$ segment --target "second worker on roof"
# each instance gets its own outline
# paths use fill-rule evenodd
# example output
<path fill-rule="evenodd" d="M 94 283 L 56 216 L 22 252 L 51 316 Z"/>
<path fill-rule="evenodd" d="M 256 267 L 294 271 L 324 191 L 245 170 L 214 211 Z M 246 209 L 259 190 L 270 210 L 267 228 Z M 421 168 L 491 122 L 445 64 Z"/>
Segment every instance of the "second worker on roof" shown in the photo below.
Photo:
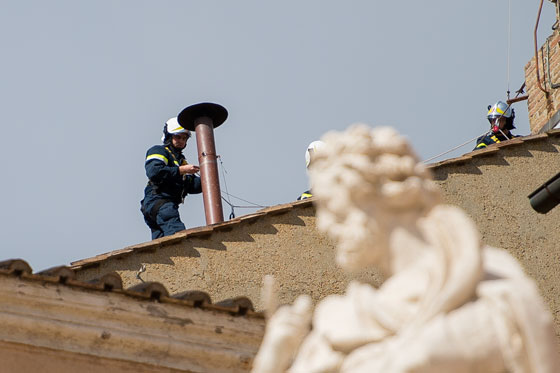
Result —
<path fill-rule="evenodd" d="M 501 101 L 497 101 L 494 105 L 488 107 L 489 110 L 487 114 L 487 118 L 490 123 L 491 128 L 489 132 L 483 136 L 479 137 L 476 144 L 475 150 L 487 147 L 489 145 L 505 141 L 517 136 L 511 134 L 510 130 L 515 129 L 514 123 L 515 113 L 513 109 L 507 104 Z"/>

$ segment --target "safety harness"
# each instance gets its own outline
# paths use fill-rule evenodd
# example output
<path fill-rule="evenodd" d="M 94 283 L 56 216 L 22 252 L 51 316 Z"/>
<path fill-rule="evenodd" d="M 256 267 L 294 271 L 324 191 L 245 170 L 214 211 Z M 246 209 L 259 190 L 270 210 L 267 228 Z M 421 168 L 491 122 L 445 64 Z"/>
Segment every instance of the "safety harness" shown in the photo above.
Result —
<path fill-rule="evenodd" d="M 157 215 L 160 209 L 165 203 L 170 202 L 176 203 L 173 199 L 167 198 L 158 198 L 155 202 L 151 210 L 148 215 L 152 221 L 157 222 Z M 166 145 L 165 150 L 170 154 L 173 159 L 174 164 L 178 166 L 180 165 L 184 165 L 188 164 L 186 159 L 182 159 L 180 164 L 177 158 L 173 151 Z M 152 186 L 152 191 L 156 194 L 161 194 L 158 190 L 159 186 L 150 180 L 148 180 L 148 185 Z M 184 187 L 181 193 L 181 199 L 180 203 L 183 203 L 186 193 Z M 183 181 L 185 180 L 187 175 L 183 175 Z"/>

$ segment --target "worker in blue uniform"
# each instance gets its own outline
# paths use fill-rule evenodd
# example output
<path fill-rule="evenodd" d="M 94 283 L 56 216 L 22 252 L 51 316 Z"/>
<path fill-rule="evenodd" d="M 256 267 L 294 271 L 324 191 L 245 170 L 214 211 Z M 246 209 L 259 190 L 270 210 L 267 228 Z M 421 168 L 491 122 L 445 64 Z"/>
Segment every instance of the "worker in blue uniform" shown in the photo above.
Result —
<path fill-rule="evenodd" d="M 502 142 L 518 136 L 513 135 L 510 131 L 516 128 L 514 125 L 515 112 L 509 105 L 501 101 L 497 101 L 494 105 L 488 107 L 489 110 L 487 114 L 487 118 L 490 123 L 491 129 L 487 134 L 478 138 L 474 150 L 485 148 L 489 145 Z"/>
<path fill-rule="evenodd" d="M 191 135 L 189 131 L 180 126 L 176 117 L 168 120 L 164 125 L 162 141 L 164 145 L 156 145 L 147 150 L 145 164 L 146 174 L 149 180 L 144 192 L 144 198 L 141 202 L 141 210 L 146 224 L 150 227 L 153 239 L 171 235 L 186 228 L 180 218 L 178 208 L 188 194 L 202 193 L 200 177 L 193 175 L 200 170 L 196 165 L 188 164 L 182 152 L 186 147 L 187 141 Z"/>

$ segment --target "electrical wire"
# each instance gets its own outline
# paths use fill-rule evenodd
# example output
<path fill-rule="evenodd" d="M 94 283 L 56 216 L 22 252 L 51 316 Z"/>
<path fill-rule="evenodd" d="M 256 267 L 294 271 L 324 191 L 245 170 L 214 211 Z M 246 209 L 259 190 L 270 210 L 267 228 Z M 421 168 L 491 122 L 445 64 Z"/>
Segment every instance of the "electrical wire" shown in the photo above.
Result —
<path fill-rule="evenodd" d="M 492 131 L 490 130 L 455 147 L 437 155 L 423 161 L 423 163 L 426 163 L 441 156 L 449 153 L 477 139 L 490 133 Z M 501 114 L 497 119 L 498 122 L 505 114 L 510 107 L 511 107 L 512 103 L 508 103 L 504 113 Z M 523 83 L 523 84 L 520 88 L 516 93 L 517 93 L 514 99 L 518 97 L 523 91 L 523 89 L 525 85 L 525 83 Z M 502 130 L 498 128 L 499 131 L 503 134 L 505 138 L 509 140 L 510 139 Z M 509 95 L 509 90 L 508 93 Z"/>
<path fill-rule="evenodd" d="M 464 146 L 471 142 L 476 140 L 481 137 L 484 136 L 490 132 L 488 131 L 487 131 L 482 134 L 475 137 L 455 147 L 437 155 L 423 161 L 423 163 L 426 163 L 432 160 L 440 157 L 451 152 Z"/>
<path fill-rule="evenodd" d="M 228 194 L 227 182 L 226 180 L 225 173 L 227 173 L 227 171 L 225 171 L 225 167 L 223 165 L 222 159 L 220 155 L 217 155 L 218 160 L 219 158 L 220 164 L 220 168 L 222 173 L 222 177 L 226 191 L 226 194 Z M 225 199 L 222 194 L 221 198 L 231 207 L 231 212 L 229 216 L 230 220 L 234 218 L 235 218 L 235 213 L 234 208 L 230 201 L 226 199 Z"/>
<path fill-rule="evenodd" d="M 249 206 L 246 208 L 257 208 L 255 207 L 266 208 L 271 206 L 261 205 L 257 204 L 246 200 L 239 197 L 237 197 L 231 194 L 224 192 L 221 193 L 228 194 L 228 196 L 229 196 L 242 201 L 250 204 L 254 206 Z M 242 207 L 240 206 L 235 206 L 238 207 Z"/>
<path fill-rule="evenodd" d="M 508 28 L 507 33 L 508 37 L 507 48 L 507 95 L 508 101 L 510 98 L 510 65 L 511 43 L 511 0 L 509 0 L 508 7 Z"/>
<path fill-rule="evenodd" d="M 231 203 L 226 199 L 222 196 L 222 200 L 227 203 L 230 207 L 235 208 L 250 208 L 254 209 L 262 207 L 260 206 L 249 206 L 235 205 Z M 264 208 L 268 207 L 270 206 L 261 206 Z"/>
<path fill-rule="evenodd" d="M 220 161 L 220 166 L 222 173 L 222 177 L 226 191 L 222 192 L 221 199 L 225 202 L 230 206 L 231 210 L 229 217 L 230 220 L 235 218 L 235 208 L 265 208 L 270 206 L 265 206 L 254 203 L 233 195 L 229 193 L 227 185 L 226 177 L 227 171 L 223 163 L 222 158 L 219 154 L 217 157 Z M 249 204 L 254 206 L 248 206 L 236 205 L 231 202 L 230 197 L 240 200 Z M 225 193 L 228 198 L 223 197 Z"/>
<path fill-rule="evenodd" d="M 507 97 L 509 102 L 510 96 L 510 75 L 511 35 L 511 0 L 508 0 L 508 15 L 507 38 Z M 444 152 L 423 161 L 424 164 L 432 160 L 440 157 L 462 147 L 486 134 L 491 133 L 488 131 L 463 143 Z M 511 106 L 511 103 L 508 103 L 506 110 L 497 118 L 497 122 L 504 115 Z M 498 128 L 501 134 L 508 140 L 510 139 L 502 130 Z M 525 82 L 522 87 L 517 92 L 516 99 L 523 90 Z"/>

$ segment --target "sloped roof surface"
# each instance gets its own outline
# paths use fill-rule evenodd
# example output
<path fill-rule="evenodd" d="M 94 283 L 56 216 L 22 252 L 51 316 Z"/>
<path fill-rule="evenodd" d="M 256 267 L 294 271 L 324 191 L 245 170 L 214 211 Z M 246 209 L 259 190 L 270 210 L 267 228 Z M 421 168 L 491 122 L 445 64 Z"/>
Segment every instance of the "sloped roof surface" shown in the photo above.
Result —
<path fill-rule="evenodd" d="M 154 240 L 98 255 L 94 257 L 76 261 L 71 263 L 71 268 L 77 271 L 95 266 L 104 261 L 138 253 L 153 252 L 162 247 L 174 244 L 183 240 L 195 237 L 203 237 L 212 235 L 215 232 L 226 232 L 231 230 L 242 222 L 251 222 L 265 216 L 272 216 L 285 213 L 297 207 L 305 207 L 312 206 L 312 199 L 301 200 L 266 208 L 251 214 L 241 216 L 228 221 L 211 225 L 184 230 L 173 235 L 164 237 Z"/>

